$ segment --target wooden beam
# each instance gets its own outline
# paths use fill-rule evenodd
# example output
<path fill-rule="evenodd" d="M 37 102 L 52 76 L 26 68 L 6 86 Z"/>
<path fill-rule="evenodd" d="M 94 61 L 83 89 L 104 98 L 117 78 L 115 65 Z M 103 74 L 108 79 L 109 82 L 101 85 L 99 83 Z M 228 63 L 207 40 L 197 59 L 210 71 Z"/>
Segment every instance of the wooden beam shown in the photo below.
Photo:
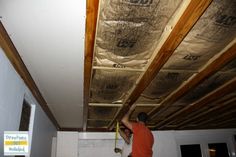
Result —
<path fill-rule="evenodd" d="M 124 105 L 122 104 L 112 104 L 98 103 L 89 103 L 89 106 L 104 107 L 121 107 Z M 161 104 L 156 104 L 152 103 L 154 104 L 136 104 L 136 107 L 155 107 L 160 105 Z"/>
<path fill-rule="evenodd" d="M 199 71 L 199 73 L 195 75 L 186 81 L 186 82 L 162 101 L 160 106 L 155 108 L 149 114 L 149 116 L 153 118 L 154 117 L 164 109 L 165 109 L 172 105 L 172 104 L 183 96 L 192 89 L 197 86 L 197 85 L 216 72 L 225 65 L 229 62 L 236 58 L 236 44 L 234 39 L 232 46 L 223 50 L 216 58 L 213 58 L 213 61 L 210 60 L 203 69 Z"/>
<path fill-rule="evenodd" d="M 227 115 L 228 116 L 233 115 L 235 114 L 231 114 L 235 112 L 236 112 L 236 107 L 235 109 L 236 105 L 235 104 L 231 104 L 231 106 L 226 110 L 227 109 L 221 110 L 219 110 L 210 116 L 210 118 L 205 118 L 205 116 L 203 120 L 202 118 L 200 121 L 199 120 L 197 124 L 201 126 L 205 125 L 209 125 L 208 124 L 217 120 L 221 120 L 219 121 L 226 119 L 228 119 Z M 232 116 L 234 117 L 236 116 Z"/>
<path fill-rule="evenodd" d="M 223 123 L 223 121 L 227 121 L 228 122 L 232 120 L 236 120 L 234 114 L 235 116 L 236 110 L 231 110 L 231 111 L 226 113 L 220 114 L 219 115 L 219 116 L 211 118 L 212 119 L 205 120 L 201 123 L 198 124 L 198 127 L 207 129 L 210 128 L 208 129 L 213 128 L 209 125 L 213 123 L 214 124 L 216 124 L 217 128 L 223 128 L 220 126 L 218 126 L 218 123 Z M 184 130 L 187 127 L 183 127 Z M 217 122 L 215 121 L 220 120 Z M 216 128 L 215 126 L 214 128 Z"/>
<path fill-rule="evenodd" d="M 158 53 L 155 53 L 156 55 L 152 61 L 149 65 L 148 69 L 145 71 L 142 77 L 139 81 L 137 85 L 132 92 L 129 97 L 124 104 L 123 108 L 120 111 L 114 118 L 112 122 L 109 126 L 110 130 L 114 125 L 114 124 L 118 119 L 119 121 L 139 97 L 144 90 L 151 82 L 160 70 L 170 57 L 194 25 L 204 12 L 213 0 L 191 0 L 185 11 L 184 11 L 176 25 L 174 27 L 167 39 L 164 43 L 160 49 Z"/>
<path fill-rule="evenodd" d="M 87 125 L 88 110 L 88 106 L 90 95 L 90 82 L 91 78 L 93 55 L 94 45 L 96 30 L 97 19 L 98 9 L 99 0 L 87 0 L 86 20 L 86 26 L 85 45 L 85 53 L 84 72 L 84 96 L 83 115 L 83 130 L 86 131 Z"/>
<path fill-rule="evenodd" d="M 220 121 L 222 122 L 217 123 L 217 126 L 228 126 L 228 124 L 233 122 L 235 125 L 236 118 L 234 117 L 232 118 L 230 118 L 226 120 Z M 235 114 L 236 112 L 232 113 Z"/>
<path fill-rule="evenodd" d="M 177 117 L 182 116 L 184 116 L 203 106 L 208 104 L 230 93 L 234 91 L 236 86 L 236 76 L 235 78 L 229 81 L 225 84 L 203 97 L 199 100 L 189 105 L 188 105 L 182 109 L 168 117 L 167 118 L 156 125 L 156 128 L 160 129 L 164 127 L 172 122 L 172 120 L 177 119 Z"/>
<path fill-rule="evenodd" d="M 24 63 L 21 58 L 18 52 L 10 38 L 1 21 L 0 22 L 0 44 L 6 55 L 18 74 L 19 74 L 29 89 L 44 111 L 55 126 L 58 129 L 60 129 L 60 127 L 58 123 L 47 105 L 46 101 L 45 100 L 41 94 L 33 79 Z"/>
<path fill-rule="evenodd" d="M 113 132 L 113 130 L 109 130 L 106 128 L 88 128 L 87 127 L 86 132 Z M 61 131 L 71 131 L 84 132 L 83 128 L 61 128 L 60 132 Z"/>
<path fill-rule="evenodd" d="M 123 71 L 127 71 L 142 72 L 146 70 L 142 69 L 130 68 L 118 68 L 110 67 L 96 66 L 91 67 L 94 69 L 105 70 L 110 70 Z"/>
<path fill-rule="evenodd" d="M 123 71 L 133 71 L 142 72 L 146 71 L 145 69 L 141 68 L 142 69 L 130 68 L 117 68 L 111 67 L 97 66 L 93 66 L 92 69 L 106 70 L 110 70 Z M 188 70 L 183 69 L 185 70 L 181 69 L 161 69 L 160 72 L 175 72 L 179 73 L 184 72 L 194 73 L 198 73 L 198 71 L 196 70 L 192 70 L 186 69 Z"/>
<path fill-rule="evenodd" d="M 197 119 L 204 116 L 205 115 L 209 114 L 218 110 L 220 110 L 224 107 L 230 108 L 229 107 L 232 105 L 229 105 L 236 102 L 236 98 L 234 98 L 232 99 L 220 104 L 217 104 L 213 107 L 208 110 L 205 111 L 197 114 L 197 115 L 190 117 L 192 116 L 187 116 L 190 118 L 186 118 L 188 119 L 178 124 L 179 125 L 175 128 L 183 129 L 181 128 L 188 123 Z M 225 111 L 225 108 L 224 109 Z"/>

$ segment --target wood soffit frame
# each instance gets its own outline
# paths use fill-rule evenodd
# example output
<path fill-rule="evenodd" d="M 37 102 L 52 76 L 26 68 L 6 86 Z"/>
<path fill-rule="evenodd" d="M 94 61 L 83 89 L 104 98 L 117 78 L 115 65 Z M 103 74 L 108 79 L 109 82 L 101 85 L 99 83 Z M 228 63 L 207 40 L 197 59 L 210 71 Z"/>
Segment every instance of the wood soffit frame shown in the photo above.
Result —
<path fill-rule="evenodd" d="M 41 94 L 32 77 L 27 69 L 18 52 L 10 38 L 1 21 L 0 22 L 0 44 L 9 60 L 17 72 L 21 77 L 36 99 L 44 111 L 55 126 L 59 131 L 60 127 L 58 123 L 47 105 L 47 104 L 45 100 Z"/>
<path fill-rule="evenodd" d="M 148 85 L 149 85 L 156 75 L 171 56 L 175 50 L 179 45 L 197 21 L 208 7 L 211 4 L 212 0 L 191 0 L 190 4 L 188 6 L 173 29 L 171 33 L 167 39 L 164 43 L 159 51 L 147 69 L 135 88 L 132 92 L 129 98 L 124 104 L 124 105 L 116 115 L 112 122 L 109 124 L 108 128 L 111 129 L 113 128 L 116 121 L 120 121 L 121 119 L 129 109 L 135 102 Z"/>
<path fill-rule="evenodd" d="M 96 28 L 98 11 L 99 0 L 87 0 L 86 19 L 86 26 L 85 45 L 85 53 L 84 72 L 84 92 L 83 119 L 83 130 L 86 131 L 87 125 L 88 109 L 90 94 L 90 84 L 92 69 L 93 54 L 95 37 L 96 32 Z"/>

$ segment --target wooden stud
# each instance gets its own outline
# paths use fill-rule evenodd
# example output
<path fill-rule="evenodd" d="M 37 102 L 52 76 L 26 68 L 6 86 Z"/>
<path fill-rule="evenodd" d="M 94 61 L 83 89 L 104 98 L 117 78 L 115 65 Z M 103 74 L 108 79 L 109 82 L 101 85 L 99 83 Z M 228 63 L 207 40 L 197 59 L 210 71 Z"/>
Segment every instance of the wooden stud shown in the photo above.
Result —
<path fill-rule="evenodd" d="M 198 127 L 208 129 L 210 125 L 209 125 L 210 123 L 217 124 L 217 129 L 218 128 L 220 128 L 220 126 L 218 126 L 218 124 L 222 123 L 223 124 L 227 124 L 225 125 L 229 124 L 229 120 L 230 121 L 236 120 L 234 116 L 236 113 L 235 109 L 234 111 L 233 109 L 232 111 L 224 113 L 216 117 L 210 118 L 212 119 L 205 120 L 201 123 L 198 124 Z M 218 119 L 218 123 L 217 121 Z"/>
<path fill-rule="evenodd" d="M 176 101 L 179 99 L 196 86 L 203 81 L 208 77 L 216 72 L 226 64 L 232 60 L 236 58 L 236 44 L 234 43 L 231 47 L 225 50 L 215 59 L 212 60 L 214 61 L 210 61 L 203 69 L 199 71 L 199 73 L 195 75 L 186 81 L 186 82 L 162 101 L 160 106 L 155 108 L 154 110 L 149 113 L 149 116 L 153 118 L 154 117 L 164 109 L 165 109 L 170 106 Z"/>
<path fill-rule="evenodd" d="M 88 128 L 87 127 L 86 132 L 111 132 L 114 130 L 109 130 L 106 128 Z M 61 131 L 71 131 L 84 132 L 83 128 L 61 128 L 60 132 Z"/>
<path fill-rule="evenodd" d="M 145 71 L 142 77 L 139 81 L 137 85 L 132 92 L 129 97 L 124 104 L 124 105 L 118 114 L 114 117 L 113 121 L 109 124 L 109 129 L 112 129 L 116 121 L 121 119 L 129 109 L 135 102 L 139 97 L 144 90 L 150 83 L 170 57 L 178 46 L 182 41 L 194 25 L 204 12 L 213 0 L 191 0 L 191 1 L 186 9 L 173 29 L 169 36 L 160 49 L 158 53 L 155 53 L 156 55 L 152 61 L 149 65 L 148 69 Z"/>
<path fill-rule="evenodd" d="M 106 107 L 121 107 L 124 105 L 122 104 L 112 104 L 98 103 L 89 103 L 89 106 Z M 159 106 L 159 104 L 136 104 L 137 107 L 154 107 Z"/>
<path fill-rule="evenodd" d="M 226 102 L 219 104 L 218 104 L 212 108 L 211 108 L 208 110 L 202 112 L 192 117 L 191 117 L 184 121 L 178 124 L 178 126 L 176 128 L 182 129 L 181 128 L 188 123 L 192 123 L 190 122 L 193 121 L 199 118 L 199 117 L 203 117 L 203 116 L 216 111 L 218 110 L 222 110 L 223 107 L 227 107 L 227 108 L 231 106 L 231 105 L 228 104 L 234 103 L 236 102 L 236 98 L 232 98 L 234 99 L 229 100 Z"/>
<path fill-rule="evenodd" d="M 44 111 L 55 126 L 58 129 L 60 129 L 60 127 L 58 123 L 47 105 L 46 101 L 45 100 L 41 94 L 38 88 L 28 70 L 21 58 L 18 52 L 10 38 L 1 21 L 0 22 L 0 44 L 6 55 L 13 66 L 17 72 L 23 80 L 29 89 Z"/>
<path fill-rule="evenodd" d="M 175 113 L 170 116 L 156 125 L 156 128 L 160 128 L 158 129 L 164 128 L 164 127 L 172 122 L 172 120 L 176 119 L 177 117 L 186 115 L 197 109 L 214 101 L 230 93 L 235 90 L 236 84 L 236 78 L 233 79 L 229 81 L 225 84 L 213 91 L 208 94 L 199 100 L 187 106 Z"/>
<path fill-rule="evenodd" d="M 99 0 L 87 0 L 86 22 L 86 27 L 85 46 L 85 54 L 84 73 L 84 96 L 83 115 L 83 130 L 86 131 L 87 125 L 88 110 L 88 106 L 90 95 L 90 84 L 92 68 L 93 54 L 95 38 L 96 30 L 97 19 L 98 9 Z"/>

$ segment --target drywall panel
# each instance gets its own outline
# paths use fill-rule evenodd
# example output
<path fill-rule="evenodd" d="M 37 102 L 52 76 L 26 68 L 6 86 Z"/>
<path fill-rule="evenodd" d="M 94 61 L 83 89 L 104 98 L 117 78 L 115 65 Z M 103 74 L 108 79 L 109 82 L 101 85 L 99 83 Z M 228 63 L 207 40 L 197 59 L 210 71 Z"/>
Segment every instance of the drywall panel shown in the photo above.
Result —
<path fill-rule="evenodd" d="M 100 157 L 120 157 L 120 156 L 119 152 L 118 154 L 114 152 L 115 144 L 115 133 L 113 132 L 107 133 L 109 132 L 104 133 L 100 133 L 96 132 L 97 133 L 79 133 L 79 143 L 78 147 L 79 153 L 78 157 L 95 157 L 93 156 Z M 122 148 L 123 144 L 123 139 L 122 141 L 121 137 L 118 137 L 117 143 L 117 147 L 120 148 Z"/>
<path fill-rule="evenodd" d="M 107 139 L 97 140 L 99 139 L 95 140 L 79 140 L 79 146 L 78 151 L 79 149 L 79 153 L 78 157 L 112 157 L 120 157 L 120 155 L 119 153 L 115 153 L 114 150 L 115 144 L 114 146 L 115 140 L 113 139 L 111 140 Z M 122 148 L 122 145 L 121 145 L 117 147 L 120 148 Z"/>
<path fill-rule="evenodd" d="M 84 49 L 85 26 L 86 6 L 86 1 L 70 0 L 21 0 L 22 1 L 14 0 L 0 0 L 0 14 L 1 20 L 16 48 L 43 96 L 49 104 L 55 105 L 78 106 L 83 106 L 83 89 Z M 70 113 L 74 116 L 79 116 L 76 123 L 80 124 L 83 117 L 79 112 L 77 113 Z M 63 114 L 59 113 L 55 114 L 57 119 L 62 119 L 66 118 Z"/>
<path fill-rule="evenodd" d="M 153 133 L 155 141 L 154 140 L 153 153 L 153 157 L 163 156 L 164 157 L 176 157 L 177 148 L 175 138 L 174 131 L 154 131 Z"/>
<path fill-rule="evenodd" d="M 201 144 L 203 149 L 205 150 L 209 149 L 206 147 L 208 142 L 226 142 L 228 146 L 229 152 L 231 157 L 235 157 L 235 150 L 234 145 L 233 138 L 236 133 L 236 129 L 221 129 L 217 130 L 197 130 L 191 131 L 187 130 L 181 131 L 153 131 L 154 138 L 153 153 L 153 157 L 180 157 L 179 155 L 180 151 L 179 146 L 181 144 L 185 144 L 196 143 Z M 113 157 L 120 156 L 113 152 L 115 144 L 115 132 L 109 132 L 79 133 L 73 132 L 58 132 L 58 138 L 60 135 L 60 141 L 62 147 L 56 147 L 61 148 L 60 155 L 63 154 L 66 156 L 74 157 L 75 154 L 78 153 L 78 157 L 103 157 L 108 156 Z M 123 145 L 121 137 L 118 138 L 117 146 L 120 147 Z M 69 154 L 70 155 L 66 154 L 69 150 Z M 75 146 L 79 146 L 76 149 Z M 209 157 L 204 155 L 203 157 Z M 71 143 L 68 141 L 72 140 Z M 74 156 L 69 156 L 72 154 Z"/>
<path fill-rule="evenodd" d="M 13 68 L 10 64 L 5 55 L 2 49 L 0 47 L 0 141 L 3 141 L 3 135 L 4 131 L 14 131 L 19 130 L 19 126 L 21 114 L 21 112 L 24 96 L 25 88 L 22 80 L 17 75 Z M 0 142 L 0 156 L 3 156 L 3 142 Z"/>
<path fill-rule="evenodd" d="M 71 105 L 65 104 L 48 104 L 48 105 L 51 110 L 53 114 L 56 118 L 61 127 L 80 128 L 82 127 L 83 117 L 82 119 L 83 111 L 83 107 L 78 104 L 73 104 L 75 105 L 69 104 Z"/>
<path fill-rule="evenodd" d="M 34 157 L 49 157 L 51 154 L 52 140 L 56 135 L 56 129 L 50 120 L 41 108 L 42 107 L 37 106 L 36 108 L 35 115 L 33 134 L 32 141 L 31 152 L 31 156 Z"/>
<path fill-rule="evenodd" d="M 63 132 L 59 131 L 58 133 L 57 131 L 57 157 L 77 157 L 78 155 L 78 140 L 79 142 L 78 136 L 78 132 Z"/>
<path fill-rule="evenodd" d="M 0 140 L 3 141 L 2 137 L 4 131 L 15 131 L 19 130 L 19 126 L 21 114 L 23 99 L 25 98 L 29 104 L 35 104 L 36 108 L 33 129 L 33 133 L 31 151 L 31 156 L 34 157 L 43 157 L 41 156 L 49 157 L 51 153 L 51 145 L 52 137 L 55 136 L 56 129 L 52 123 L 43 111 L 26 86 L 22 80 L 16 72 L 5 55 L 2 49 L 0 47 Z M 0 142 L 0 152 L 0 156 L 3 156 L 3 147 L 2 142 Z"/>

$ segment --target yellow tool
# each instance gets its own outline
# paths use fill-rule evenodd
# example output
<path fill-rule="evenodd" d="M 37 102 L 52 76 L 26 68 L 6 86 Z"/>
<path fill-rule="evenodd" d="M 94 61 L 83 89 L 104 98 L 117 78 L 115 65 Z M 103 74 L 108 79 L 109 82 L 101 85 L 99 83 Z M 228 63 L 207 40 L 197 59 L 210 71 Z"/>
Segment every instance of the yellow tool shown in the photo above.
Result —
<path fill-rule="evenodd" d="M 117 121 L 116 129 L 115 138 L 115 148 L 118 148 L 116 147 L 117 145 L 118 138 L 119 126 L 119 122 Z"/>

